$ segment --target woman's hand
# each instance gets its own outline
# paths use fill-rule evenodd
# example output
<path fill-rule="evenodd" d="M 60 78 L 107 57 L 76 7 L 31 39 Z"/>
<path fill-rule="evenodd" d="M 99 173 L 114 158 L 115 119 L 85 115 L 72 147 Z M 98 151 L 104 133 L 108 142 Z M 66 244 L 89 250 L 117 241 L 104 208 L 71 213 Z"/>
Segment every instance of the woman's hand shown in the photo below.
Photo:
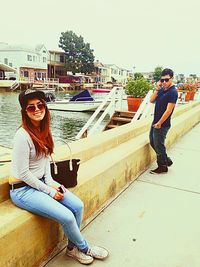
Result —
<path fill-rule="evenodd" d="M 64 194 L 57 191 L 58 192 L 54 195 L 54 199 L 59 200 L 64 198 Z"/>
<path fill-rule="evenodd" d="M 54 199 L 59 200 L 64 198 L 64 194 L 60 192 L 59 193 L 59 188 L 55 186 L 50 186 L 55 189 L 56 189 L 57 192 L 56 193 L 54 196 Z"/>

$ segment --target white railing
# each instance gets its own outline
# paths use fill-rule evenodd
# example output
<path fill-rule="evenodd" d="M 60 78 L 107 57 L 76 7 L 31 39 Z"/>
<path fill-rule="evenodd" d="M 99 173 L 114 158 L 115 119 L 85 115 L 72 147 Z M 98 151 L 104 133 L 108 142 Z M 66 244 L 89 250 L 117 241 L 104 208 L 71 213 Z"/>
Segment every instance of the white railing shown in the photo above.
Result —
<path fill-rule="evenodd" d="M 19 87 L 20 83 L 17 81 L 13 84 L 12 85 L 10 88 L 13 92 L 15 90 Z"/>
<path fill-rule="evenodd" d="M 150 101 L 150 98 L 152 94 L 153 90 L 150 90 L 145 97 L 142 102 L 140 106 L 139 107 L 139 108 L 131 121 L 131 123 L 132 123 L 138 120 L 139 119 L 145 118 L 151 114 L 150 110 L 151 110 L 153 105 L 152 104 Z"/>
<path fill-rule="evenodd" d="M 199 87 L 196 91 L 194 98 L 194 100 L 198 100 L 199 102 L 200 98 L 200 89 Z"/>
<path fill-rule="evenodd" d="M 123 87 L 114 87 L 110 92 L 104 99 L 100 105 L 93 114 L 87 122 L 82 128 L 76 136 L 75 138 L 78 139 L 82 138 L 84 136 L 88 136 L 96 132 L 98 129 L 101 123 L 107 114 L 111 114 L 114 113 L 117 104 L 118 105 L 120 109 L 122 105 L 123 89 Z M 91 128 L 91 126 L 93 122 L 96 118 L 100 112 L 102 112 L 103 111 L 102 115 L 99 118 Z M 107 106 L 104 111 L 103 110 L 106 105 L 108 105 Z M 90 127 L 90 131 L 89 129 Z"/>
<path fill-rule="evenodd" d="M 45 80 L 44 78 L 44 83 L 47 84 L 58 84 L 59 83 L 59 79 L 57 78 L 46 78 Z"/>

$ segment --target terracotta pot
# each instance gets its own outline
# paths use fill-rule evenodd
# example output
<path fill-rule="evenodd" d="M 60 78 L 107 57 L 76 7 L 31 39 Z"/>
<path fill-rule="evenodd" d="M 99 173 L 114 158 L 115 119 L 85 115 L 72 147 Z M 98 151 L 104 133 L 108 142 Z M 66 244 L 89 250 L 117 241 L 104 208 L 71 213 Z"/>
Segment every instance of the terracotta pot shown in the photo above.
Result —
<path fill-rule="evenodd" d="M 141 98 L 137 98 L 127 97 L 128 105 L 128 111 L 132 111 L 135 112 L 137 111 L 139 107 L 142 102 L 143 99 Z"/>
<path fill-rule="evenodd" d="M 192 91 L 190 93 L 190 100 L 194 100 L 194 97 L 195 93 L 196 92 Z"/>
<path fill-rule="evenodd" d="M 185 98 L 185 102 L 186 100 L 187 102 L 191 100 L 195 100 L 194 99 L 195 92 L 191 91 L 188 91 Z"/>
<path fill-rule="evenodd" d="M 186 94 L 185 99 L 185 100 L 187 103 L 190 99 L 190 93 L 192 92 L 188 91 Z"/>

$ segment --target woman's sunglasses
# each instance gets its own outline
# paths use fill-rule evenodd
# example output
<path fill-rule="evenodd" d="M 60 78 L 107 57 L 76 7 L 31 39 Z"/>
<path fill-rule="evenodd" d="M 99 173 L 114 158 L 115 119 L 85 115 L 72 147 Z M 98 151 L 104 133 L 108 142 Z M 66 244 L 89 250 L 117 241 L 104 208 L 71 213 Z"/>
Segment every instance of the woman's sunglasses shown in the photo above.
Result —
<path fill-rule="evenodd" d="M 29 105 L 26 107 L 26 111 L 32 113 L 36 111 L 36 109 L 40 109 L 38 110 L 43 111 L 46 107 L 47 106 L 43 103 L 39 103 L 35 105 Z"/>
<path fill-rule="evenodd" d="M 170 78 L 166 78 L 164 79 L 160 79 L 160 80 L 162 84 L 165 80 L 165 82 L 169 82 Z"/>

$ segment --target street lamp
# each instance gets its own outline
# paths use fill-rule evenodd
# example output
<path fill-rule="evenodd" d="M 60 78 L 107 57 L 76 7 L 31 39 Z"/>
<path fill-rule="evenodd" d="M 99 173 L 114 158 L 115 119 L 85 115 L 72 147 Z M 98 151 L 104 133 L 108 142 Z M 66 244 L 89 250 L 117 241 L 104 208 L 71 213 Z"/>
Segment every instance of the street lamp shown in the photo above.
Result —
<path fill-rule="evenodd" d="M 98 65 L 97 70 L 97 90 L 99 88 L 99 84 L 100 74 L 100 69 Z"/>
<path fill-rule="evenodd" d="M 136 66 L 131 67 L 133 68 L 133 76 L 132 76 L 134 79 L 134 71 L 136 67 Z"/>

